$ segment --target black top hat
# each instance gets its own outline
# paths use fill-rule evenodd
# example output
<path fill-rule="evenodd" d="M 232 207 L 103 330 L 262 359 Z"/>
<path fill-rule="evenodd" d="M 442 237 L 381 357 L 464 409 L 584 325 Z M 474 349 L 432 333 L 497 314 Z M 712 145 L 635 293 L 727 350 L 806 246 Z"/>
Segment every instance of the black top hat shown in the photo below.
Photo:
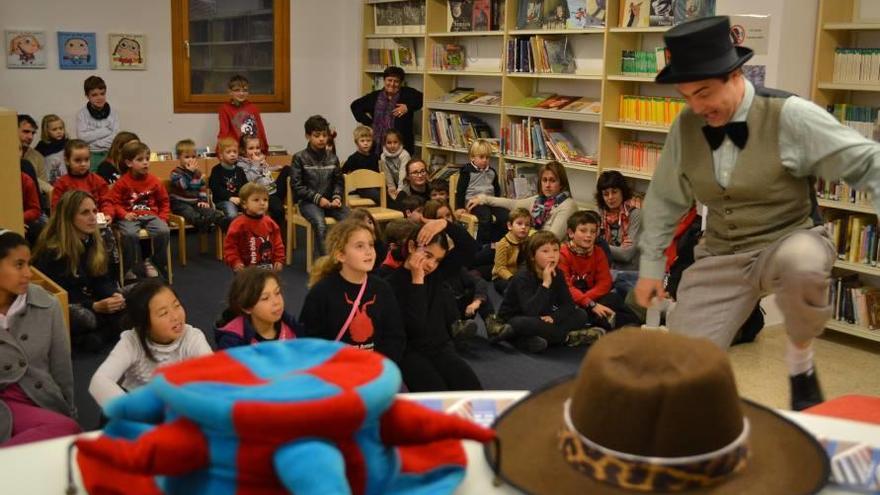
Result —
<path fill-rule="evenodd" d="M 734 46 L 730 36 L 730 25 L 729 18 L 725 16 L 714 16 L 685 22 L 669 30 L 664 36 L 667 52 L 667 66 L 657 74 L 655 81 L 661 84 L 681 83 L 713 78 L 725 75 L 741 66 L 754 55 L 753 50 L 745 47 Z"/>

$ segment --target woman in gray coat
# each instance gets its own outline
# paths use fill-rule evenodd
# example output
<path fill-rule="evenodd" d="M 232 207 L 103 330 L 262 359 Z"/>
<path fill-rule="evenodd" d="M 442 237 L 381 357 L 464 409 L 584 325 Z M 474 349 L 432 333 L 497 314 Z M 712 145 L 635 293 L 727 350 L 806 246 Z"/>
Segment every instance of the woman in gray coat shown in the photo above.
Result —
<path fill-rule="evenodd" d="M 67 332 L 58 300 L 39 286 L 31 283 L 30 251 L 24 238 L 15 232 L 0 229 L 0 448 L 77 433 L 82 431 L 74 419 L 73 382 L 72 366 Z"/>

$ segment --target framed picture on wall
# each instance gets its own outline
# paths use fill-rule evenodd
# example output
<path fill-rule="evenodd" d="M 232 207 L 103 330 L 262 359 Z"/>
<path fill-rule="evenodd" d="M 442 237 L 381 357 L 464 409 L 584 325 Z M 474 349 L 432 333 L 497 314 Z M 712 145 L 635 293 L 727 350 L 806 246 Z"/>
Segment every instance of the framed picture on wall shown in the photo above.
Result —
<path fill-rule="evenodd" d="M 110 57 L 110 67 L 114 70 L 146 70 L 146 37 L 142 34 L 127 34 L 111 33 L 109 36 L 109 42 L 108 46 Z"/>
<path fill-rule="evenodd" d="M 72 32 L 57 32 L 58 46 L 59 69 L 97 69 L 96 46 L 96 33 Z"/>
<path fill-rule="evenodd" d="M 7 68 L 46 68 L 47 64 L 47 56 L 46 35 L 44 31 L 5 30 L 5 46 L 7 50 Z"/>

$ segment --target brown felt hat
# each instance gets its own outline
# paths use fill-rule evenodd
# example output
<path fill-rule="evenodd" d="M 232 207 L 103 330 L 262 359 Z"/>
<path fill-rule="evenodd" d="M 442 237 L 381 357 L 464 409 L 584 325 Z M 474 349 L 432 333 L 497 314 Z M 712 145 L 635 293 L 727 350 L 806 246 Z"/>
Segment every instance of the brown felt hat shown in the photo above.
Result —
<path fill-rule="evenodd" d="M 602 338 L 589 350 L 576 377 L 555 382 L 529 395 L 506 411 L 494 424 L 500 443 L 500 457 L 491 444 L 485 450 L 490 465 L 497 467 L 501 479 L 530 494 L 631 494 L 635 493 L 740 494 L 744 493 L 815 494 L 826 484 L 829 474 L 829 462 L 820 444 L 805 430 L 769 409 L 738 397 L 733 375 L 726 353 L 708 340 L 652 331 L 625 328 Z"/>

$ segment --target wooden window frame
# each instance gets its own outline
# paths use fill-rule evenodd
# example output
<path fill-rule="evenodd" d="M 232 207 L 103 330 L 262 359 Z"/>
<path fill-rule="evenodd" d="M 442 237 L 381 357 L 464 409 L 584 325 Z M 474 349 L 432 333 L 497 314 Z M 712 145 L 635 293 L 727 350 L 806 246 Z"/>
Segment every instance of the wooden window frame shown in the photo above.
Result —
<path fill-rule="evenodd" d="M 188 0 L 171 0 L 173 84 L 174 113 L 216 113 L 219 105 L 229 100 L 228 94 L 191 94 L 190 70 L 191 66 L 187 51 L 187 43 L 189 36 Z M 273 0 L 274 26 L 274 93 L 269 95 L 250 95 L 249 100 L 257 105 L 262 113 L 281 112 L 290 112 L 291 104 L 290 71 L 290 0 Z"/>

